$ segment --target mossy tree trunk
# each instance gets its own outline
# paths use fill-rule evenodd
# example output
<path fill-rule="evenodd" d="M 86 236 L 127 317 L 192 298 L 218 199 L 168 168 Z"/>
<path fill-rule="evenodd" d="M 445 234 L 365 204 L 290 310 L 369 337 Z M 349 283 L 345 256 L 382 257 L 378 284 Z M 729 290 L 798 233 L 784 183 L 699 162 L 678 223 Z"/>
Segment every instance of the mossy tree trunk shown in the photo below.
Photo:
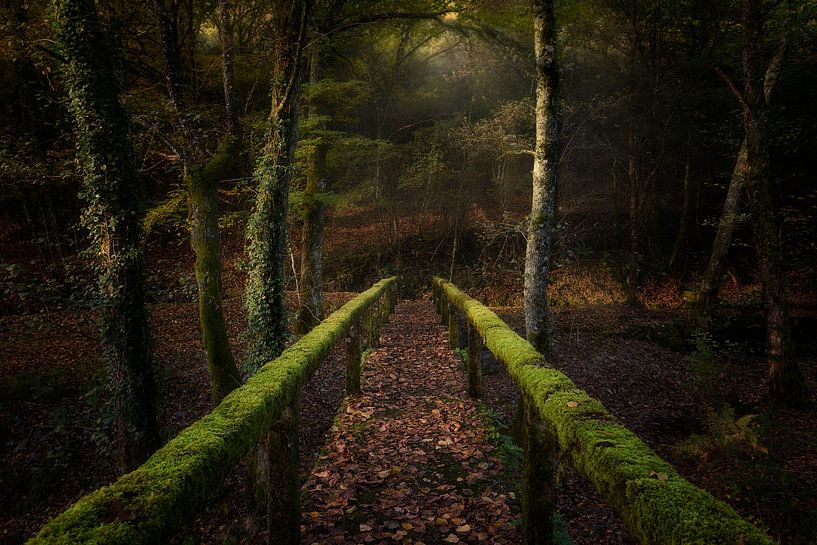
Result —
<path fill-rule="evenodd" d="M 760 66 L 763 56 L 764 11 L 759 0 L 742 0 L 743 47 L 742 51 L 744 86 L 742 99 L 744 113 L 743 117 L 747 151 L 747 163 L 746 192 L 752 219 L 767 316 L 767 330 L 769 373 L 769 393 L 773 401 L 795 404 L 802 402 L 805 396 L 805 381 L 794 355 L 785 289 L 785 278 L 779 220 L 776 216 L 771 193 L 768 134 L 768 119 L 769 113 L 764 96 L 764 81 Z"/>
<path fill-rule="evenodd" d="M 285 302 L 288 197 L 297 138 L 296 129 L 301 58 L 305 33 L 308 3 L 304 0 L 278 0 L 273 7 L 275 37 L 272 41 L 271 108 L 265 146 L 258 160 L 255 173 L 257 192 L 255 207 L 248 225 L 248 246 L 249 268 L 246 291 L 249 345 L 244 365 L 249 373 L 255 372 L 261 365 L 277 356 L 284 348 L 287 335 L 287 312 Z"/>
<path fill-rule="evenodd" d="M 239 168 L 242 148 L 240 139 L 231 135 L 238 132 L 238 121 L 231 103 L 235 99 L 225 94 L 232 89 L 231 70 L 223 70 L 228 134 L 221 141 L 215 155 L 208 157 L 184 100 L 182 66 L 175 20 L 170 17 L 163 0 L 154 0 L 154 7 L 158 18 L 165 63 L 165 78 L 168 93 L 184 137 L 184 142 L 179 151 L 185 167 L 184 181 L 188 194 L 188 217 L 191 234 L 191 245 L 196 257 L 194 266 L 198 291 L 200 324 L 211 384 L 211 396 L 214 407 L 230 392 L 241 384 L 240 374 L 232 353 L 222 306 L 223 295 L 220 232 L 218 221 L 218 185 L 221 180 L 230 176 L 233 170 Z M 230 45 L 223 48 L 223 58 L 231 54 L 231 40 L 226 38 L 222 37 L 222 42 Z M 231 56 L 229 62 L 223 59 L 222 63 L 231 65 Z"/>
<path fill-rule="evenodd" d="M 223 310 L 222 267 L 220 237 L 218 217 L 218 183 L 236 163 L 241 149 L 234 137 L 223 139 L 215 156 L 202 168 L 189 169 L 185 178 L 189 201 L 191 244 L 196 256 L 195 269 L 199 302 L 199 316 L 210 379 L 212 400 L 214 407 L 231 391 L 241 385 L 241 377 L 232 353 Z"/>
<path fill-rule="evenodd" d="M 536 112 L 535 117 L 536 135 L 532 179 L 533 192 L 526 254 L 524 280 L 524 302 L 527 337 L 537 350 L 546 354 L 550 347 L 548 328 L 547 293 L 549 265 L 555 208 L 557 155 L 557 102 L 558 74 L 556 59 L 556 31 L 553 0 L 533 0 L 533 13 L 536 78 Z"/>
<path fill-rule="evenodd" d="M 300 296 L 301 305 L 297 315 L 297 330 L 302 333 L 306 333 L 323 319 L 324 308 L 323 295 L 322 270 L 324 230 L 324 207 L 321 194 L 326 190 L 326 158 L 329 144 L 319 141 L 312 147 L 307 168 L 307 182 L 304 198 L 302 241 Z"/>
<path fill-rule="evenodd" d="M 131 147 L 128 136 L 128 116 L 120 100 L 112 50 L 103 31 L 92 0 L 55 0 L 52 14 L 56 35 L 66 61 L 63 67 L 70 109 L 76 123 L 79 157 L 85 172 L 82 196 L 87 203 L 81 220 L 91 234 L 92 246 L 96 252 L 102 310 L 102 337 L 110 387 L 113 395 L 118 433 L 119 460 L 122 470 L 132 469 L 142 463 L 160 444 L 155 408 L 155 387 L 151 369 L 151 343 L 148 312 L 145 303 L 144 260 L 140 244 L 141 222 L 144 213 L 142 184 L 130 159 Z"/>

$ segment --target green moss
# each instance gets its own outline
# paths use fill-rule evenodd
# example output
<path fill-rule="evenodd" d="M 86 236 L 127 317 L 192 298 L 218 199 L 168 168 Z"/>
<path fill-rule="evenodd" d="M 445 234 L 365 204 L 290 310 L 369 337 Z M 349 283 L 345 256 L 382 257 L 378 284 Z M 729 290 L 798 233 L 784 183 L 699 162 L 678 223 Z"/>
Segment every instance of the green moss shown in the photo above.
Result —
<path fill-rule="evenodd" d="M 244 386 L 232 392 L 210 413 L 181 432 L 140 467 L 108 486 L 88 494 L 41 529 L 29 544 L 135 544 L 165 542 L 205 501 L 212 490 L 218 486 L 229 471 L 250 452 L 280 415 L 282 409 L 296 398 L 300 387 L 346 333 L 354 320 L 379 300 L 396 281 L 395 276 L 381 281 L 349 302 L 276 358 L 262 367 Z"/>
<path fill-rule="evenodd" d="M 743 535 L 745 545 L 770 545 L 774 543 L 765 533 L 740 518 L 733 509 L 685 480 L 633 433 L 618 423 L 600 402 L 576 387 L 570 379 L 559 371 L 542 366 L 545 360 L 530 344 L 515 333 L 491 311 L 450 283 L 435 277 L 433 283 L 441 295 L 466 314 L 468 320 L 485 340 L 485 344 L 505 367 L 544 422 L 556 435 L 563 458 L 571 461 L 573 466 L 595 486 L 602 496 L 620 515 L 634 536 L 643 544 L 692 545 L 737 545 Z"/>

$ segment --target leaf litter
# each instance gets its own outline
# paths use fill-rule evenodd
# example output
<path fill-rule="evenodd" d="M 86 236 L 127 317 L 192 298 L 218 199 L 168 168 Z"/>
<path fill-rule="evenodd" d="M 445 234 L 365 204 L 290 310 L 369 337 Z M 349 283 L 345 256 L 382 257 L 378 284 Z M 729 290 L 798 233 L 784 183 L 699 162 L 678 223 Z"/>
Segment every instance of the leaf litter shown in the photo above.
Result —
<path fill-rule="evenodd" d="M 488 439 L 488 425 L 480 416 L 476 402 L 466 397 L 464 364 L 446 345 L 446 333 L 429 302 L 401 302 L 381 333 L 382 347 L 371 351 L 363 366 L 362 394 L 346 399 L 327 435 L 326 444 L 303 488 L 302 541 L 307 544 L 356 543 L 519 543 L 519 505 L 508 479 L 508 472 L 496 447 Z"/>

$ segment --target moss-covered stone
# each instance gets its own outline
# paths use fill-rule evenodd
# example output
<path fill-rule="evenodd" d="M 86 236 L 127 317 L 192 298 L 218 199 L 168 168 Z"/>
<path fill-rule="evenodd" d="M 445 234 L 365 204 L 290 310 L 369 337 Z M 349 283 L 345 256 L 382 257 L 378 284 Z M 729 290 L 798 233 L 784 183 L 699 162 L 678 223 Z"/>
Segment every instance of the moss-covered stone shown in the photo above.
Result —
<path fill-rule="evenodd" d="M 471 325 L 482 335 L 488 348 L 504 366 L 541 419 L 555 435 L 563 458 L 570 460 L 573 466 L 595 486 L 602 496 L 619 514 L 634 536 L 643 544 L 690 545 L 770 545 L 774 543 L 765 533 L 739 517 L 732 508 L 685 480 L 631 431 L 619 424 L 600 402 L 581 390 L 563 373 L 544 366 L 545 360 L 530 344 L 515 333 L 490 310 L 451 284 L 435 276 L 433 282 L 440 292 L 454 307 L 463 311 Z"/>
<path fill-rule="evenodd" d="M 338 341 L 344 337 L 354 321 L 379 300 L 397 279 L 392 277 L 379 282 L 347 303 L 275 359 L 265 365 L 242 387 L 232 392 L 211 412 L 181 432 L 140 467 L 111 484 L 87 495 L 42 528 L 27 544 L 125 544 L 132 545 L 164 542 L 202 506 L 208 496 L 239 461 L 247 455 L 281 416 L 282 409 L 295 400 L 301 386 L 321 363 Z"/>

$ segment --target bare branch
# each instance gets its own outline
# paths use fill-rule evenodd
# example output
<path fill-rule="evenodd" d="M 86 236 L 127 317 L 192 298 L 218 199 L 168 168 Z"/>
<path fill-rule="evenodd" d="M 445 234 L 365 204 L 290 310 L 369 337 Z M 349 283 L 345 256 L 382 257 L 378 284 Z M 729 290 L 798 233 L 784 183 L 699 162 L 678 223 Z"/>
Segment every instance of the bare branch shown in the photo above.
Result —
<path fill-rule="evenodd" d="M 749 107 L 747 103 L 743 93 L 729 76 L 718 67 L 715 67 L 714 70 L 721 78 L 726 84 L 730 90 L 736 97 L 744 109 L 744 110 L 748 110 Z"/>

